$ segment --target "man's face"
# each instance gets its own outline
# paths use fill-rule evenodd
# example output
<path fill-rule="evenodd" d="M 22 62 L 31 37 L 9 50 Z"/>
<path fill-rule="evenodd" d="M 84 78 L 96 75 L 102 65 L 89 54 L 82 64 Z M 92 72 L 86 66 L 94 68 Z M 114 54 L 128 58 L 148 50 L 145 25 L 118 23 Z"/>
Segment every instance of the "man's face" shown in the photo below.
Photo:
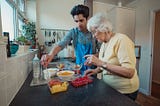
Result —
<path fill-rule="evenodd" d="M 86 27 L 87 23 L 87 19 L 85 17 L 84 18 L 82 14 L 78 14 L 80 15 L 75 15 L 73 18 L 76 23 L 76 27 L 77 26 L 79 30 L 84 31 L 88 30 L 87 29 L 87 25 Z"/>

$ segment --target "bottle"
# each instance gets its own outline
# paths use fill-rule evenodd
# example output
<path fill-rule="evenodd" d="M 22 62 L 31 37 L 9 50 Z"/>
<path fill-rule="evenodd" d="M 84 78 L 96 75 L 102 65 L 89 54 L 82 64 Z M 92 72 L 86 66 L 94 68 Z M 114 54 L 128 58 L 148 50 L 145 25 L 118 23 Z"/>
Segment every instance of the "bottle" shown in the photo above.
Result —
<path fill-rule="evenodd" d="M 40 61 L 36 53 L 35 56 L 33 59 L 33 77 L 34 79 L 38 79 L 40 76 Z"/>
<path fill-rule="evenodd" d="M 3 36 L 7 37 L 8 41 L 6 47 L 7 53 L 7 57 L 11 57 L 10 44 L 9 32 L 3 32 Z"/>

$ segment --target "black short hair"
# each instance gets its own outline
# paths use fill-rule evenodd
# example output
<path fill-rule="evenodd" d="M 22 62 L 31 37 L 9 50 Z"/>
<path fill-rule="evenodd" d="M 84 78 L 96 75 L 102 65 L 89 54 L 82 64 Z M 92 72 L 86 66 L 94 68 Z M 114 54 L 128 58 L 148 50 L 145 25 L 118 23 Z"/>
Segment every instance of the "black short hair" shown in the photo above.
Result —
<path fill-rule="evenodd" d="M 73 17 L 76 15 L 82 14 L 86 19 L 89 17 L 89 8 L 87 6 L 79 4 L 79 5 L 74 6 L 71 11 L 72 18 Z"/>

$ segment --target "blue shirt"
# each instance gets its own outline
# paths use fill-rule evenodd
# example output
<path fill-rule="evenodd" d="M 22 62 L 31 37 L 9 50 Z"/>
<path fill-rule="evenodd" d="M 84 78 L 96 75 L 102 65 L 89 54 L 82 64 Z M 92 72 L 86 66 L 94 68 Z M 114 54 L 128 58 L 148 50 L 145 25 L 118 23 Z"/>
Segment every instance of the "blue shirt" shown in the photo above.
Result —
<path fill-rule="evenodd" d="M 82 64 L 82 67 L 80 71 L 81 71 L 81 74 L 83 74 L 85 70 L 86 70 L 91 67 L 84 66 L 84 64 L 82 63 L 84 63 L 86 59 L 82 57 L 84 56 L 84 55 L 96 53 L 96 41 L 92 36 L 92 35 L 89 31 L 84 33 L 85 32 L 80 31 L 78 28 L 74 28 L 70 30 L 64 37 L 59 43 L 58 41 L 58 45 L 62 47 L 62 49 L 68 45 L 71 41 L 72 39 L 73 41 L 73 46 L 75 51 L 76 59 L 76 64 Z"/>

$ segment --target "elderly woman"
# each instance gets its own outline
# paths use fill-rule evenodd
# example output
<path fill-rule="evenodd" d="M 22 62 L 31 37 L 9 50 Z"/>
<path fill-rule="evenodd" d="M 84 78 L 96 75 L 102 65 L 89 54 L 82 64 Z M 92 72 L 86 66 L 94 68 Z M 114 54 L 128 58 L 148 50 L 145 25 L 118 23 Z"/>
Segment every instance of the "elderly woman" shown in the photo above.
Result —
<path fill-rule="evenodd" d="M 99 41 L 102 42 L 102 43 L 99 54 L 99 58 L 98 58 L 93 55 L 86 55 L 85 58 L 87 58 L 85 65 L 95 65 L 98 67 L 95 69 L 86 70 L 85 74 L 89 76 L 97 73 L 102 72 L 102 77 L 105 83 L 106 83 L 121 93 L 126 95 L 132 99 L 135 100 L 137 96 L 139 85 L 139 81 L 136 68 L 136 60 L 134 48 L 134 44 L 126 35 L 119 33 L 114 33 L 112 30 L 112 25 L 105 16 L 105 15 L 99 13 L 92 17 L 88 22 L 87 26 L 88 30 L 92 32 L 93 36 Z"/>

